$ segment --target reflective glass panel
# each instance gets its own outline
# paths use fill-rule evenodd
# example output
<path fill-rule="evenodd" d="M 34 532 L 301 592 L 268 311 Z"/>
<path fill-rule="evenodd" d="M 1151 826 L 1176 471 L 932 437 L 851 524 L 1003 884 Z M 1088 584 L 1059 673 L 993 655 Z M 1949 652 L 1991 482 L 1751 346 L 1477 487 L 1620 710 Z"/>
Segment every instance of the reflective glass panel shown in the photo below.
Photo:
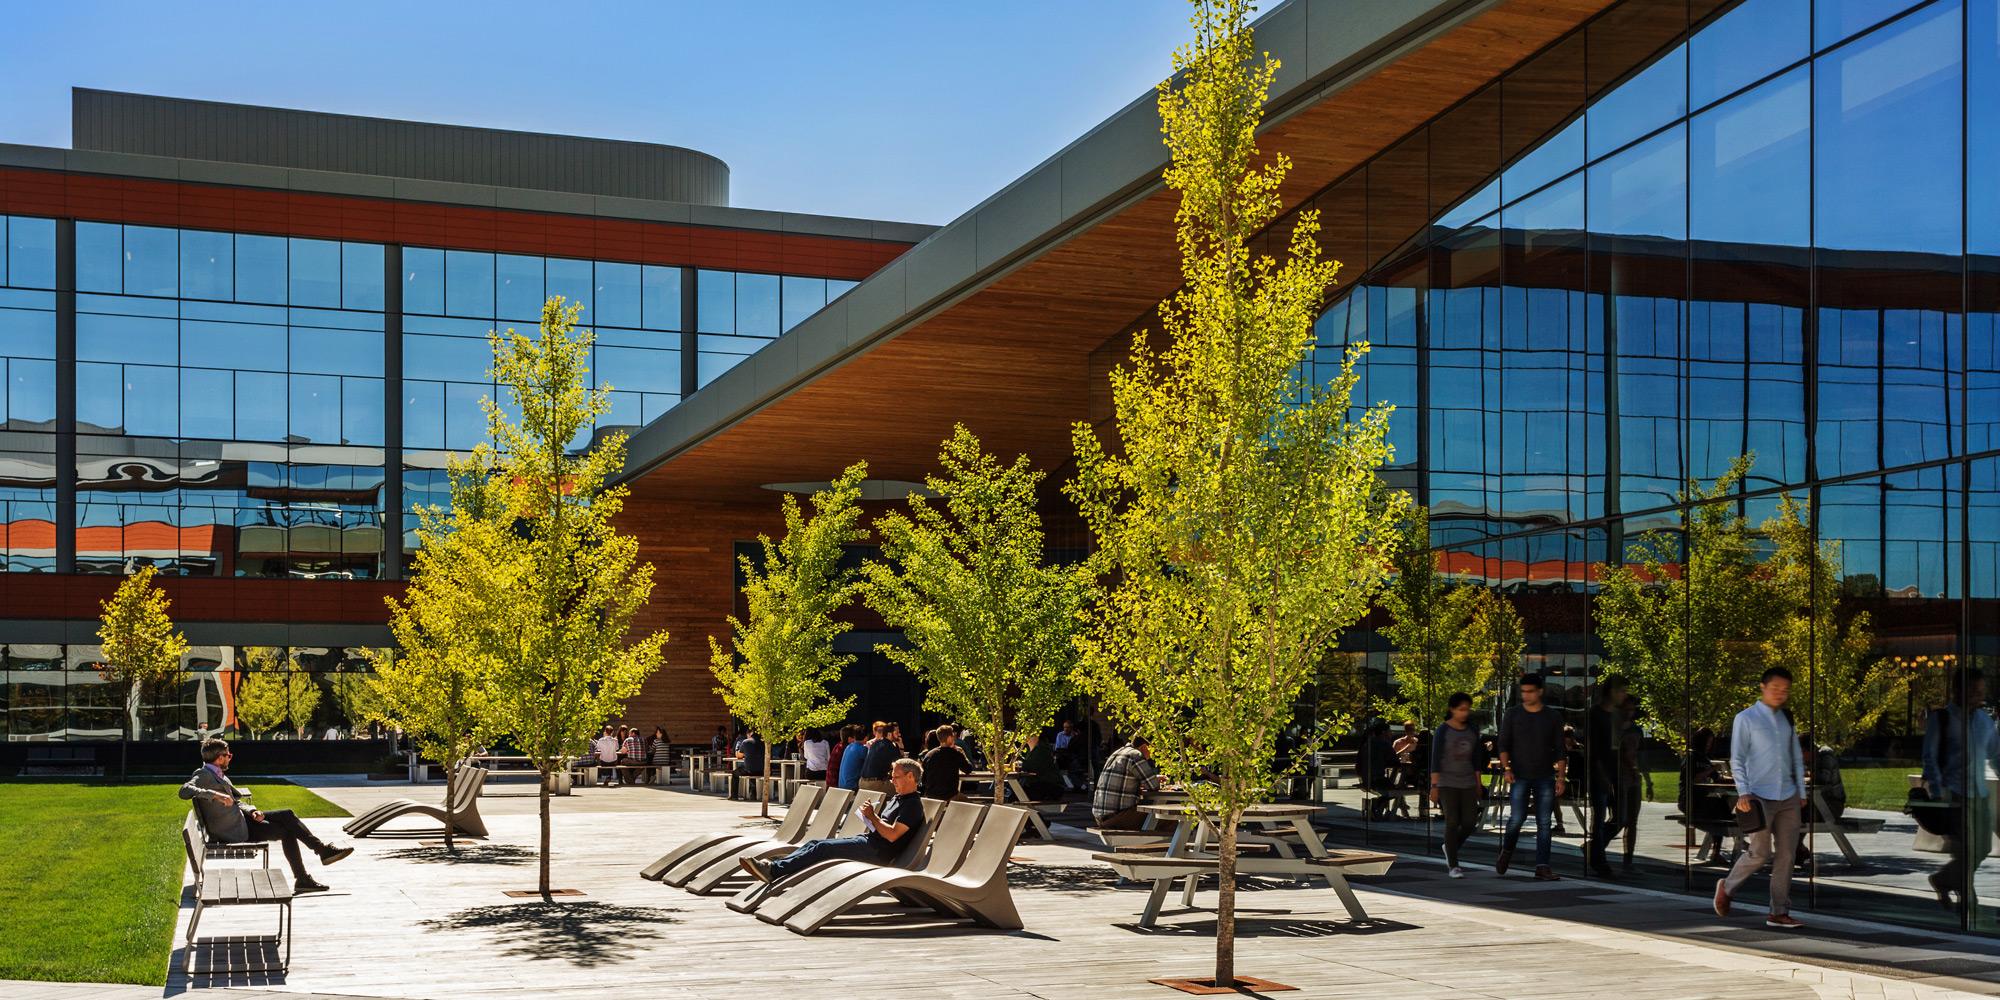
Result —
<path fill-rule="evenodd" d="M 1693 118 L 1690 125 L 1690 228 L 1693 239 L 1724 243 L 1806 245 L 1810 239 L 1810 70 L 1802 68 Z"/>
<path fill-rule="evenodd" d="M 1811 0 L 1746 0 L 1689 40 L 1689 85 L 1691 105 L 1698 109 L 1806 56 Z"/>
<path fill-rule="evenodd" d="M 1821 247 L 1845 249 L 1958 253 L 1961 247 L 1960 158 L 1960 6 L 1956 1 L 1936 4 L 1818 60 L 1815 78 L 1815 240 Z"/>

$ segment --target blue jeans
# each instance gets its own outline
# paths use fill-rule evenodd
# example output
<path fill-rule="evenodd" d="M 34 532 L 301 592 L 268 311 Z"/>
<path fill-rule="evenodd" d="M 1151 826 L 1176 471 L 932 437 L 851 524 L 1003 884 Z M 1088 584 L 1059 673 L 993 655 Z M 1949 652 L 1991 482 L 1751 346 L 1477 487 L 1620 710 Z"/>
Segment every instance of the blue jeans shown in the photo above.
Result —
<path fill-rule="evenodd" d="M 771 877 L 774 882 L 820 862 L 839 860 L 879 861 L 880 857 L 866 836 L 814 840 L 806 843 L 790 854 L 773 862 L 771 868 Z"/>
<path fill-rule="evenodd" d="M 1512 851 L 1527 817 L 1527 801 L 1532 791 L 1536 824 L 1535 865 L 1540 867 L 1549 865 L 1551 860 L 1552 814 L 1555 807 L 1555 778 L 1551 777 L 1513 781 L 1510 788 L 1510 808 L 1502 848 Z"/>

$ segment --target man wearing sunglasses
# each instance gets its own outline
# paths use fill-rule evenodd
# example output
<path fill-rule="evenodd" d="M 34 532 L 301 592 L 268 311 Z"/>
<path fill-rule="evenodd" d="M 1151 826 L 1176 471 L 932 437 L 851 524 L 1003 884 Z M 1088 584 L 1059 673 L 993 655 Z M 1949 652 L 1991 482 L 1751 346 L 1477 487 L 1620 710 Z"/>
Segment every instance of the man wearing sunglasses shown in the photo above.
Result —
<path fill-rule="evenodd" d="M 283 850 L 294 877 L 296 894 L 325 891 L 328 887 L 314 880 L 305 871 L 299 845 L 303 843 L 317 854 L 322 865 L 331 865 L 354 853 L 352 847 L 334 847 L 321 841 L 289 810 L 259 811 L 243 801 L 243 793 L 225 776 L 233 757 L 227 742 L 216 738 L 204 739 L 200 750 L 204 763 L 179 790 L 181 800 L 192 800 L 210 837 L 226 843 L 282 841 Z"/>

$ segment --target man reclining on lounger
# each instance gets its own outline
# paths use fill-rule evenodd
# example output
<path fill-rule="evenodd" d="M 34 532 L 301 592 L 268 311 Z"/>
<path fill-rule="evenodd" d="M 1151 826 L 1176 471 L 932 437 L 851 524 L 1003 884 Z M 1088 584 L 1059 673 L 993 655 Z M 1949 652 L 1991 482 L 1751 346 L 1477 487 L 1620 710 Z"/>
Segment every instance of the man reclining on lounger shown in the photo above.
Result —
<path fill-rule="evenodd" d="M 879 813 L 870 803 L 862 805 L 861 810 L 868 832 L 859 836 L 818 840 L 806 843 L 790 854 L 774 861 L 744 858 L 741 862 L 745 869 L 761 881 L 775 882 L 822 861 L 857 860 L 885 863 L 894 857 L 907 837 L 920 836 L 926 821 L 922 799 L 918 790 L 922 779 L 922 765 L 916 760 L 902 757 L 891 765 L 891 781 L 894 794 Z"/>
<path fill-rule="evenodd" d="M 205 764 L 178 790 L 181 800 L 193 800 L 207 832 L 217 841 L 227 843 L 282 841 L 283 850 L 295 880 L 294 893 L 324 892 L 328 887 L 307 876 L 299 848 L 301 843 L 314 850 L 323 866 L 333 864 L 354 853 L 352 847 L 335 847 L 322 842 L 289 810 L 258 811 L 242 800 L 242 793 L 225 775 L 233 757 L 227 741 L 211 737 L 202 742 L 200 752 Z"/>

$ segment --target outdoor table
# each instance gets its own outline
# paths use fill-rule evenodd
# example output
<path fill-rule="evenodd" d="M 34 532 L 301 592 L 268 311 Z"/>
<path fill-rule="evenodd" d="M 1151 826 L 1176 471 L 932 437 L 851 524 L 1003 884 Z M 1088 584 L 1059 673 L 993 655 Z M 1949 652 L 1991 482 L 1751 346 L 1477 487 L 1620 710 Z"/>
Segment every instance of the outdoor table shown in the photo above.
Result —
<path fill-rule="evenodd" d="M 1331 856 L 1310 819 L 1321 811 L 1314 805 L 1260 804 L 1245 809 L 1238 842 L 1270 845 L 1271 856 L 1238 856 L 1236 867 L 1240 874 L 1290 876 L 1303 882 L 1321 878 L 1338 895 L 1351 918 L 1362 922 L 1369 918 L 1339 867 L 1322 863 Z M 1219 836 L 1214 815 L 1187 818 L 1176 827 L 1164 858 L 1215 859 L 1211 838 Z M 1192 907 L 1200 875 L 1197 871 L 1183 875 L 1171 873 L 1152 879 L 1153 886 L 1138 925 L 1147 928 L 1155 926 L 1164 902 L 1176 879 L 1184 878 L 1183 906 Z M 1139 807 L 1150 822 L 1184 815 L 1185 804 L 1145 804 Z M 1273 831 L 1290 832 L 1305 854 L 1295 851 L 1290 837 L 1271 835 Z M 1386 871 L 1386 861 L 1379 866 Z"/>
<path fill-rule="evenodd" d="M 1005 782 L 1007 797 L 1018 803 L 1030 803 L 1034 801 L 1027 793 L 1019 778 L 1019 772 L 1010 771 Z M 1035 833 L 1047 842 L 1055 839 L 1040 811 L 1032 806 L 1027 806 L 1028 821 Z M 970 771 L 960 773 L 960 786 L 985 784 L 990 785 L 994 778 L 993 771 Z"/>
<path fill-rule="evenodd" d="M 1802 830 L 1814 833 L 1823 828 L 1834 842 L 1844 861 L 1850 866 L 1859 867 L 1864 866 L 1864 861 L 1852 844 L 1839 821 L 1820 822 L 1819 817 L 1833 815 L 1824 797 L 1823 789 L 1809 785 L 1809 795 L 1812 805 L 1811 815 L 1802 817 Z M 1733 801 L 1738 789 L 1733 782 L 1697 782 L 1694 787 L 1713 791 L 1727 791 Z M 1742 849 L 1744 839 L 1741 834 L 1734 834 L 1733 853 Z"/>

